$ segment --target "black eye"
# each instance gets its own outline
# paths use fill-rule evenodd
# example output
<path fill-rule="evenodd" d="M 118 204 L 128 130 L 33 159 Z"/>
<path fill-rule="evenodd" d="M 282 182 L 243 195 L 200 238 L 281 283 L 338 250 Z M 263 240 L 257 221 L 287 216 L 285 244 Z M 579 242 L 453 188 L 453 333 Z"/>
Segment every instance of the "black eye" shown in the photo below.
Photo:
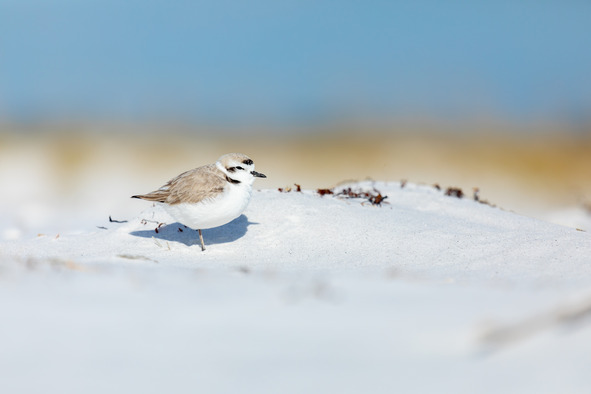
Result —
<path fill-rule="evenodd" d="M 244 168 L 240 166 L 237 166 L 236 169 L 243 170 L 244 170 Z"/>

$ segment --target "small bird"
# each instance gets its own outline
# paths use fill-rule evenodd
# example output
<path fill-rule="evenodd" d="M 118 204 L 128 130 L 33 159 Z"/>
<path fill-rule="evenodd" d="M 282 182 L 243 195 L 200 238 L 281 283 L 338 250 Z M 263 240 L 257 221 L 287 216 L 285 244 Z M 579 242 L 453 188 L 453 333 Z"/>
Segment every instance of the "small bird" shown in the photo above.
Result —
<path fill-rule="evenodd" d="M 147 194 L 131 196 L 135 198 L 160 203 L 170 216 L 179 222 L 198 231 L 202 250 L 205 250 L 202 230 L 217 227 L 225 224 L 240 216 L 247 206 L 250 200 L 252 192 L 252 184 L 256 178 L 266 178 L 266 175 L 255 171 L 254 162 L 248 156 L 238 153 L 230 153 L 222 156 L 213 164 L 205 165 L 185 172 L 170 180 L 157 190 Z"/>

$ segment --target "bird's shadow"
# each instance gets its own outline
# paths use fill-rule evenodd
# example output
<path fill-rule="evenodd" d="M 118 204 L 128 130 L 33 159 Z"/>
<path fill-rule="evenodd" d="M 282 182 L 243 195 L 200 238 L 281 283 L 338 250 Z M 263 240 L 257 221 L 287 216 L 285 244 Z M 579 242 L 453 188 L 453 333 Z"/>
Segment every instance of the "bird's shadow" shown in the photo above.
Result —
<path fill-rule="evenodd" d="M 153 238 L 169 241 L 179 242 L 189 246 L 200 244 L 198 231 L 190 228 L 178 222 L 164 225 L 157 228 L 153 228 L 129 232 L 131 235 L 146 238 Z M 245 215 L 242 215 L 232 221 L 222 226 L 210 229 L 202 230 L 205 245 L 219 244 L 232 242 L 242 237 L 246 234 L 249 225 L 257 224 L 259 223 L 249 221 Z"/>

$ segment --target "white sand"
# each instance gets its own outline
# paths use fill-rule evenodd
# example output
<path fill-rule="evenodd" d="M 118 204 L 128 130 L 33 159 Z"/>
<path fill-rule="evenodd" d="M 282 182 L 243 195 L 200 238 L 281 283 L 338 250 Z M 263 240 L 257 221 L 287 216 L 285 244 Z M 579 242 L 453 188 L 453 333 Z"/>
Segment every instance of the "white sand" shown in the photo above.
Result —
<path fill-rule="evenodd" d="M 302 393 L 483 392 L 580 393 L 591 392 L 591 234 L 521 216 L 470 200 L 450 197 L 428 186 L 360 183 L 353 187 L 368 190 L 374 186 L 389 197 L 379 208 L 361 200 L 318 195 L 312 191 L 283 193 L 272 190 L 257 191 L 244 215 L 223 227 L 204 231 L 207 250 L 201 253 L 196 232 L 176 223 L 155 227 L 170 220 L 162 210 L 140 201 L 128 212 L 127 223 L 108 222 L 109 212 L 98 212 L 105 220 L 91 223 L 86 219 L 65 218 L 71 231 L 49 232 L 44 221 L 44 235 L 37 236 L 33 220 L 23 227 L 8 216 L 0 245 L 0 392 L 79 392 Z"/>

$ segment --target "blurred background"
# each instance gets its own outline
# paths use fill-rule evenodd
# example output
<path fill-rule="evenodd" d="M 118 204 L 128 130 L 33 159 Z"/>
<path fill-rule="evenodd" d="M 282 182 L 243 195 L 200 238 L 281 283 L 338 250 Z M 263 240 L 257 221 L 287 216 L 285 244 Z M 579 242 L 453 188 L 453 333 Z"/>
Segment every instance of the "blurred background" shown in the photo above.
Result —
<path fill-rule="evenodd" d="M 505 209 L 570 226 L 591 230 L 591 14 L 590 1 L 503 1 L 477 2 L 451 1 L 230 1 L 0 0 L 0 176 L 4 238 L 15 238 L 30 231 L 76 226 L 108 217 L 128 218 L 145 208 L 128 196 L 152 190 L 182 171 L 211 162 L 223 153 L 238 151 L 250 155 L 267 178 L 254 184 L 261 189 L 301 184 L 303 188 L 331 187 L 344 180 L 368 178 L 461 187 L 469 196 L 477 186 L 483 198 Z"/>

